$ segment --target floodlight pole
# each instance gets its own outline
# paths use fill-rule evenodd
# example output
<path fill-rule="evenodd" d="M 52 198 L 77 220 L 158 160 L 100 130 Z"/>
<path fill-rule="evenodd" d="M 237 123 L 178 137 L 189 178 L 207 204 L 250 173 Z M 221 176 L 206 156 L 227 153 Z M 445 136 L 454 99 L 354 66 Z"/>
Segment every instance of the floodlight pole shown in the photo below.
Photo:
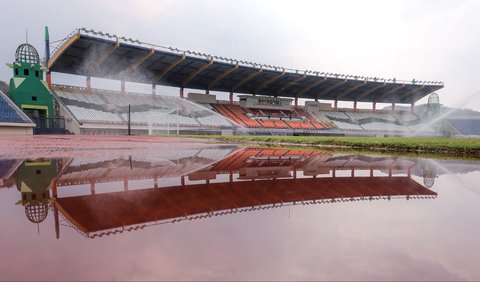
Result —
<path fill-rule="evenodd" d="M 131 133 L 131 106 L 129 103 L 128 110 L 128 134 L 130 137 Z"/>
<path fill-rule="evenodd" d="M 49 33 L 48 28 L 49 27 L 45 26 L 45 52 L 46 58 L 45 65 L 48 69 L 48 64 L 50 60 L 50 50 Z M 51 71 L 49 70 L 47 70 L 46 75 L 46 81 L 48 86 L 51 87 L 52 82 L 51 79 Z"/>
<path fill-rule="evenodd" d="M 177 132 L 177 137 L 179 134 L 179 126 L 178 119 L 179 117 L 178 112 L 178 107 L 176 110 L 177 120 L 176 118 Z"/>

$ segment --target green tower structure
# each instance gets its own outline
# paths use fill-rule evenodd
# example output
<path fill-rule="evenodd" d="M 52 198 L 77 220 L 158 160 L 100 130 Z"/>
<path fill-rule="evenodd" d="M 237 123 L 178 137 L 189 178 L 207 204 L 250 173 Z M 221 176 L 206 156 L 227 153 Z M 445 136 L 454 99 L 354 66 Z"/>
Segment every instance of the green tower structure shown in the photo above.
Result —
<path fill-rule="evenodd" d="M 45 123 L 46 120 L 55 116 L 54 99 L 47 84 L 43 79 L 44 73 L 49 70 L 41 65 L 39 56 L 37 50 L 31 45 L 27 43 L 21 45 L 16 49 L 15 62 L 7 65 L 13 69 L 13 77 L 10 81 L 8 95 L 12 101 L 22 109 L 30 117 L 37 123 Z"/>
<path fill-rule="evenodd" d="M 48 206 L 55 201 L 54 200 L 50 193 L 54 185 L 54 180 L 57 175 L 57 164 L 56 160 L 26 160 L 17 170 L 15 173 L 16 183 L 17 188 L 21 194 L 21 199 L 15 204 L 24 206 L 27 218 L 33 223 L 41 223 L 46 219 L 48 212 Z"/>

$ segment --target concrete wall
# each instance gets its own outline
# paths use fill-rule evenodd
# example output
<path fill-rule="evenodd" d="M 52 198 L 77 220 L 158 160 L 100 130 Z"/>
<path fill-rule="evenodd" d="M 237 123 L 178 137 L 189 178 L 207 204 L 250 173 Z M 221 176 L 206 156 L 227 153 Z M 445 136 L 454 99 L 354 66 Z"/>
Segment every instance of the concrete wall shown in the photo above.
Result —
<path fill-rule="evenodd" d="M 76 135 L 78 135 L 81 133 L 80 130 L 80 125 L 76 119 L 71 115 L 69 111 L 65 110 L 65 109 L 62 104 L 59 103 L 59 114 L 60 116 L 64 116 L 65 120 L 65 129 L 72 133 Z"/>
<path fill-rule="evenodd" d="M 216 95 L 203 94 L 199 93 L 188 93 L 188 100 L 189 100 L 196 103 L 200 103 L 209 104 L 216 103 Z"/>
<path fill-rule="evenodd" d="M 9 134 L 31 135 L 33 134 L 33 127 L 17 126 L 6 125 L 2 123 L 0 123 L 0 135 Z"/>

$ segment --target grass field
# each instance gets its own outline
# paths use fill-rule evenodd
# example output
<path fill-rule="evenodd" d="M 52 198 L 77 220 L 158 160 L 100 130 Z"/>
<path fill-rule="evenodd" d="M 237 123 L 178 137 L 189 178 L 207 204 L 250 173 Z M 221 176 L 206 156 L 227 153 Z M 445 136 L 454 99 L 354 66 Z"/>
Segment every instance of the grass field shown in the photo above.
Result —
<path fill-rule="evenodd" d="M 398 152 L 410 152 L 475 157 L 480 157 L 480 138 L 470 138 L 466 139 L 452 138 L 386 138 L 364 137 L 328 137 L 306 136 L 194 136 L 198 138 L 211 138 L 224 141 L 235 142 L 253 142 L 262 144 L 281 145 L 289 145 L 298 144 L 314 146 L 330 146 L 375 151 Z"/>

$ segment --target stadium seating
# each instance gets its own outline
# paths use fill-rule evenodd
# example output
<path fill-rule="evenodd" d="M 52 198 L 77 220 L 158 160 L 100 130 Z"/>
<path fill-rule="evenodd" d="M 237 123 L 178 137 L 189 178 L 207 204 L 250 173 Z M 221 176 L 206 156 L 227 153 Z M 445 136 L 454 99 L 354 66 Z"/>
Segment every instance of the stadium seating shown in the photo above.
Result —
<path fill-rule="evenodd" d="M 376 112 L 362 110 L 358 111 L 321 111 L 317 113 L 310 113 L 320 122 L 333 122 L 340 130 L 354 131 L 389 132 L 395 132 L 403 134 L 411 133 L 418 122 L 419 122 L 418 117 L 411 113 L 398 113 L 384 112 L 380 111 Z"/>
<path fill-rule="evenodd" d="M 58 97 L 61 102 L 73 115 L 80 123 L 122 124 L 126 124 L 128 120 L 128 113 L 130 105 L 130 118 L 131 124 L 143 125 L 147 125 L 149 122 L 156 125 L 176 125 L 184 127 L 207 128 L 215 127 L 218 128 L 235 126 L 223 117 L 211 110 L 181 98 L 166 96 L 156 96 L 133 93 L 124 93 L 117 91 L 112 91 L 96 89 L 92 89 L 88 92 L 85 88 L 54 85 L 51 89 Z"/>
<path fill-rule="evenodd" d="M 307 130 L 322 129 L 328 127 L 318 122 L 307 114 L 303 109 L 291 110 L 254 109 L 250 108 L 244 108 L 237 105 L 230 105 L 217 103 L 219 104 L 211 104 L 212 107 L 218 112 L 241 126 L 252 128 L 284 129 L 298 129 Z"/>
<path fill-rule="evenodd" d="M 22 110 L 17 107 L 4 93 L 0 91 L 0 122 L 11 123 L 32 123 L 32 122 L 22 111 Z"/>
<path fill-rule="evenodd" d="M 463 136 L 480 136 L 480 119 L 469 119 L 464 118 L 460 119 L 447 119 L 447 122 L 453 127 Z"/>

